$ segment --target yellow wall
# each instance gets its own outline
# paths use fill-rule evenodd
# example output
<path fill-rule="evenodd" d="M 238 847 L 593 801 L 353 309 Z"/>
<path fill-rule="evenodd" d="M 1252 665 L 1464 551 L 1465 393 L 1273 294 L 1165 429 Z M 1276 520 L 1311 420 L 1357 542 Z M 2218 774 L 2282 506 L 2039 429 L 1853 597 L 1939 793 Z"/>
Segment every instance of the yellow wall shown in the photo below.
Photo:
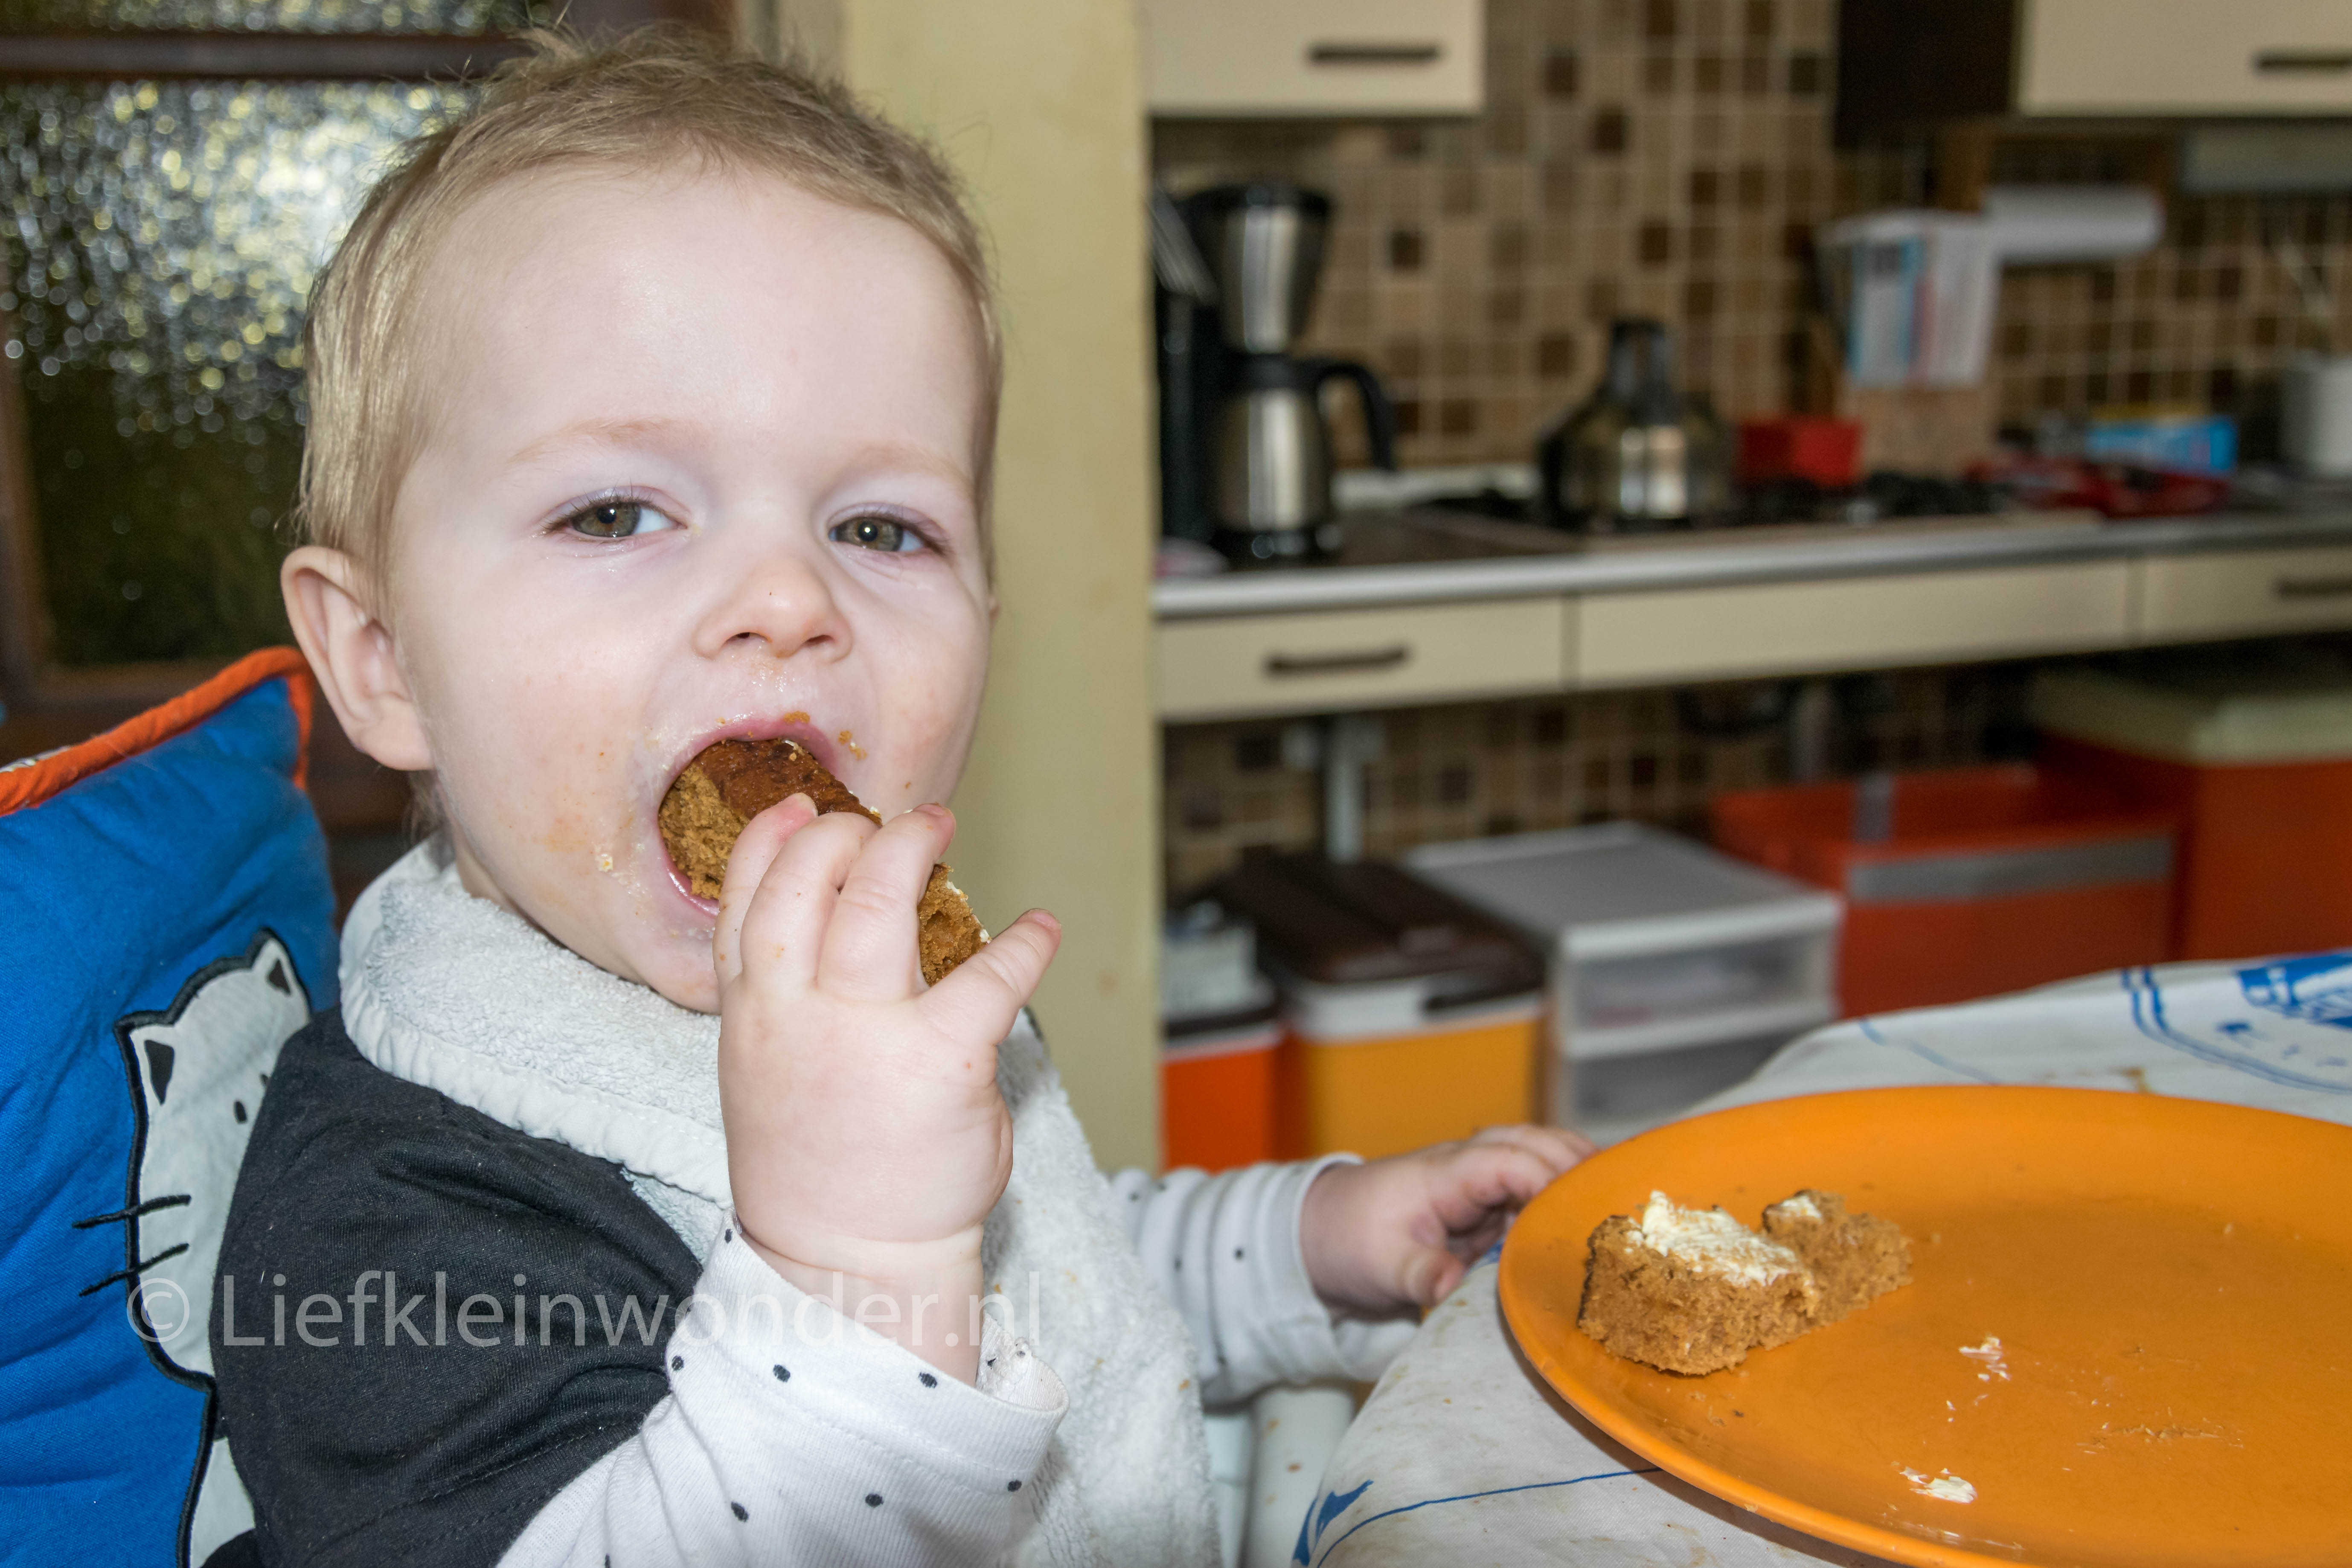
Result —
<path fill-rule="evenodd" d="M 999 928 L 1024 907 L 1044 905 L 1064 921 L 1066 942 L 1034 1009 L 1100 1162 L 1157 1168 L 1158 798 L 1149 588 L 1152 525 L 1145 126 L 1135 12 L 1124 0 L 782 0 L 781 20 L 746 15 L 746 35 L 761 43 L 790 32 L 890 119 L 942 146 L 967 183 L 994 251 L 1008 360 L 994 507 L 1001 616 L 978 748 L 953 804 L 962 826 L 950 856 L 984 922 Z"/>

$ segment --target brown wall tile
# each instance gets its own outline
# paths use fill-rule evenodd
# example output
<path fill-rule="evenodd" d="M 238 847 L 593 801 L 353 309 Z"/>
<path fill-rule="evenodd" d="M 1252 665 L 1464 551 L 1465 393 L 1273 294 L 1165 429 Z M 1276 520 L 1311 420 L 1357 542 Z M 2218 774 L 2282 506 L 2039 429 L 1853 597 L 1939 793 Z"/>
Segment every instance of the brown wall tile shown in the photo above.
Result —
<path fill-rule="evenodd" d="M 1787 393 L 1777 345 L 1807 306 L 1812 226 L 1839 213 L 1930 200 L 1930 160 L 1919 146 L 1834 152 L 1827 127 L 1836 68 L 1831 0 L 1488 0 L 1490 107 L 1474 121 L 1164 122 L 1154 129 L 1155 174 L 1180 192 L 1223 180 L 1276 175 L 1328 192 L 1339 209 L 1310 351 L 1378 358 L 1441 330 L 1476 351 L 1438 399 L 1465 399 L 1483 411 L 1470 431 L 1431 414 L 1402 444 L 1407 463 L 1525 458 L 1525 432 L 1496 413 L 1514 398 L 1552 413 L 1580 396 L 1601 372 L 1591 337 L 1615 313 L 1643 309 L 1707 331 L 1685 333 L 1690 374 L 1734 417 L 1772 411 Z M 2268 417 L 2281 365 L 2301 346 L 2352 344 L 2352 197 L 2179 199 L 2158 254 L 2117 268 L 2013 268 L 2003 280 L 1996 340 L 2003 419 L 2027 425 L 2047 409 L 2076 415 L 2139 384 L 2168 398 L 2180 386 L 2237 413 Z M 2031 158 L 2004 153 L 2004 177 L 2112 177 L 2129 173 L 2111 151 L 2091 144 Z"/>

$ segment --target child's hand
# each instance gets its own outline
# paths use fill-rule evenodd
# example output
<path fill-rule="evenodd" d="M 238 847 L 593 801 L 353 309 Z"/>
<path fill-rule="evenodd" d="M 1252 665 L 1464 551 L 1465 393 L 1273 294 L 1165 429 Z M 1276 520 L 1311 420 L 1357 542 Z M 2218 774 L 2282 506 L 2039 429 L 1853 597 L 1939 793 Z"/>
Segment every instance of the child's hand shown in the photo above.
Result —
<path fill-rule="evenodd" d="M 1327 1305 L 1354 1317 L 1376 1319 L 1433 1306 L 1452 1292 L 1471 1263 L 1501 1236 L 1513 1214 L 1552 1180 L 1593 1152 L 1586 1139 L 1559 1130 L 1524 1125 L 1484 1129 L 1467 1142 L 1451 1142 L 1360 1165 L 1330 1167 L 1308 1188 L 1300 1220 L 1301 1248 L 1309 1279 Z"/>
<path fill-rule="evenodd" d="M 1037 985 L 1059 942 L 1059 925 L 1040 911 L 1025 914 L 931 989 L 920 983 L 915 909 L 933 865 L 953 835 L 953 817 L 940 805 L 919 805 L 880 828 L 855 812 L 816 816 L 807 795 L 794 795 L 752 820 L 737 842 L 725 879 L 713 947 L 720 989 L 719 1079 L 733 1199 L 745 1237 L 783 1277 L 813 1294 L 831 1296 L 838 1272 L 852 1316 L 859 1300 L 879 1295 L 898 1303 L 893 1322 L 877 1308 L 872 1326 L 968 1382 L 978 1364 L 969 1304 L 980 1292 L 980 1228 L 1009 1178 L 1013 1149 L 1010 1116 L 996 1086 L 996 1047 Z"/>

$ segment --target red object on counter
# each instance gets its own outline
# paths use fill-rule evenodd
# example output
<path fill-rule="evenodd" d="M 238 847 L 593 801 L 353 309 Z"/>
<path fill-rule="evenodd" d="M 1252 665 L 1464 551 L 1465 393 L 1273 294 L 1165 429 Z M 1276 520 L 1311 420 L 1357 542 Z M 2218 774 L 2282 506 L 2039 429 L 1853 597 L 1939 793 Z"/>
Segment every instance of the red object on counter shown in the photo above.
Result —
<path fill-rule="evenodd" d="M 2219 509 L 2227 500 L 2231 489 L 2225 479 L 2071 458 L 2027 458 L 2011 456 L 1973 465 L 1967 477 L 2000 487 L 2027 506 L 2041 509 L 2088 508 L 2110 519 L 2191 515 Z"/>
<path fill-rule="evenodd" d="M 2165 760 L 2054 734 L 2044 737 L 2044 765 L 2098 779 L 2183 822 L 2177 920 L 2171 957 L 2183 960 L 2235 959 L 2352 945 L 2352 760 L 2214 763 Z"/>
<path fill-rule="evenodd" d="M 1846 1016 L 1975 999 L 2105 969 L 2158 962 L 2168 956 L 2177 820 L 2096 781 L 2018 764 L 1878 776 L 1864 781 L 1724 794 L 1710 805 L 1714 841 L 1727 851 L 1842 893 L 1847 903 L 1839 956 L 1839 991 Z"/>
<path fill-rule="evenodd" d="M 1738 427 L 1738 478 L 1743 484 L 1758 484 L 1783 479 L 1804 479 L 1828 489 L 1846 489 L 1859 482 L 1862 426 L 1858 421 L 1815 416 L 1783 416 L 1741 422 Z"/>

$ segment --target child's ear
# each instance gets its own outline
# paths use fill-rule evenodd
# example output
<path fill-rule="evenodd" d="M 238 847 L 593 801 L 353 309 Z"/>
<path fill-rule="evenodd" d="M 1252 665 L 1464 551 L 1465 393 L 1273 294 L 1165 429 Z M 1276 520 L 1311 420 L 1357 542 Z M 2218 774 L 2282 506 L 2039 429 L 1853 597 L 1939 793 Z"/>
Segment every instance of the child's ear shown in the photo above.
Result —
<path fill-rule="evenodd" d="M 281 588 L 295 637 L 352 745 L 388 768 L 406 772 L 425 771 L 433 765 L 422 721 L 397 661 L 390 630 L 366 610 L 358 564 L 344 552 L 318 546 L 301 546 L 289 554 L 281 568 Z"/>

